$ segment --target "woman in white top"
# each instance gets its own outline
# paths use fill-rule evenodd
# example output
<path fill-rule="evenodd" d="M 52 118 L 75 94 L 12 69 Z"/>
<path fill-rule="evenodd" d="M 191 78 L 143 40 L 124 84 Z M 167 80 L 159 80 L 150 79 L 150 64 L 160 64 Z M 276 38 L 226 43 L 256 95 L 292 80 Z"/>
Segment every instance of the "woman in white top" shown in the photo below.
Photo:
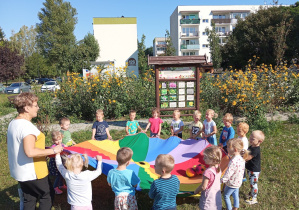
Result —
<path fill-rule="evenodd" d="M 36 117 L 39 109 L 37 102 L 38 101 L 38 97 L 32 93 L 22 93 L 15 98 L 14 103 L 19 115 L 9 123 L 7 134 L 7 141 L 8 157 L 11 176 L 19 182 L 24 195 L 24 209 L 35 209 L 37 199 L 39 198 L 39 209 L 48 209 L 50 210 L 53 202 L 54 195 L 54 191 L 49 179 L 46 160 L 46 156 L 61 152 L 63 149 L 61 145 L 56 146 L 55 148 L 45 149 L 45 135 L 38 130 L 36 126 L 31 123 L 32 118 Z"/>

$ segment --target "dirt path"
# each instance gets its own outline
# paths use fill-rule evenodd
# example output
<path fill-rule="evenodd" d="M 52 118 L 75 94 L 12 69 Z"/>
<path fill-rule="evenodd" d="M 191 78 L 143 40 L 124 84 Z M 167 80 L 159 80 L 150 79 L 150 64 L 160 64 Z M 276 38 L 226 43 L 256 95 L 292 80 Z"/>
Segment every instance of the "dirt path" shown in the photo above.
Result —
<path fill-rule="evenodd" d="M 293 115 L 296 114 L 299 118 L 299 113 L 278 113 L 276 114 L 267 114 L 266 117 L 268 121 L 275 120 L 285 121 L 289 119 L 289 115 Z M 75 132 L 85 130 L 91 130 L 92 128 L 92 124 L 94 123 L 71 123 L 70 128 L 69 127 L 70 132 Z M 126 123 L 126 121 L 111 121 L 107 122 L 109 126 L 109 130 L 120 130 L 125 129 Z M 14 112 L 7 115 L 0 117 L 0 121 L 5 120 L 10 120 L 14 118 L 18 112 Z M 141 127 L 145 128 L 148 122 L 148 119 L 139 119 L 138 121 Z M 56 130 L 60 130 L 60 126 L 57 124 L 51 124 L 49 127 L 50 131 Z M 235 117 L 235 122 L 245 121 L 245 118 L 237 117 Z M 167 118 L 162 120 L 170 123 L 172 119 L 170 118 Z M 184 121 L 185 125 L 189 125 L 192 122 L 185 122 Z"/>

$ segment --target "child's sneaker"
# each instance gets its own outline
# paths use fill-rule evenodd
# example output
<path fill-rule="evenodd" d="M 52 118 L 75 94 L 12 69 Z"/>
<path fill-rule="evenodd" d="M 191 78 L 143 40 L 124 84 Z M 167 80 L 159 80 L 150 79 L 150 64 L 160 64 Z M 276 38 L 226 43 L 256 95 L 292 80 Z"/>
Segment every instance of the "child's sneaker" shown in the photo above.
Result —
<path fill-rule="evenodd" d="M 67 188 L 67 186 L 65 185 L 61 186 L 58 188 L 62 189 L 66 190 Z"/>
<path fill-rule="evenodd" d="M 63 191 L 61 191 L 57 186 L 55 189 L 54 187 L 55 193 L 56 194 L 58 195 L 63 193 Z"/>
<path fill-rule="evenodd" d="M 258 203 L 257 198 L 253 198 L 251 197 L 245 201 L 247 203 L 251 205 L 254 204 Z"/>

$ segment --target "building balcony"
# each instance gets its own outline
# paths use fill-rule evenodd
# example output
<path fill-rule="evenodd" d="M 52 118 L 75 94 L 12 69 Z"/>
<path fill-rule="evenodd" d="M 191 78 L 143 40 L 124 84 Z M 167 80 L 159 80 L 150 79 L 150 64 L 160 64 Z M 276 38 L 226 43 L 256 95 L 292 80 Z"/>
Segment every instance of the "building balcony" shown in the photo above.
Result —
<path fill-rule="evenodd" d="M 217 32 L 216 31 L 217 35 L 222 36 L 228 36 L 232 33 L 229 31 L 225 31 L 227 32 Z"/>
<path fill-rule="evenodd" d="M 194 44 L 190 45 L 189 43 L 189 45 L 183 44 L 181 46 L 181 50 L 186 50 L 184 49 L 189 50 L 196 50 L 200 49 L 200 45 L 198 44 Z"/>
<path fill-rule="evenodd" d="M 200 24 L 200 19 L 180 19 L 180 24 Z"/>
<path fill-rule="evenodd" d="M 192 33 L 182 33 L 181 31 L 180 37 L 183 38 L 199 38 L 199 34 L 197 30 L 196 32 Z"/>
<path fill-rule="evenodd" d="M 219 24 L 230 24 L 231 23 L 231 19 L 212 19 L 212 23 Z"/>

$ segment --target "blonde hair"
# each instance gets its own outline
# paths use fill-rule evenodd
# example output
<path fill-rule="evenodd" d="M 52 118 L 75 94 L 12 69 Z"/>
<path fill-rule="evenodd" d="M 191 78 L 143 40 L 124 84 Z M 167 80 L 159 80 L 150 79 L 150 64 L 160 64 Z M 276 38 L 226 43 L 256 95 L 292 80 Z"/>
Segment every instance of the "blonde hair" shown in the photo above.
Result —
<path fill-rule="evenodd" d="M 243 142 L 241 139 L 237 138 L 232 138 L 234 139 L 230 139 L 227 144 L 227 148 L 232 148 L 238 151 L 243 158 L 244 159 L 246 160 L 248 158 L 249 152 L 249 151 L 244 149 Z"/>
<path fill-rule="evenodd" d="M 206 113 L 212 112 L 212 118 L 217 118 L 218 116 L 217 112 L 216 114 L 215 111 L 212 109 L 208 109 L 207 108 Z"/>
<path fill-rule="evenodd" d="M 223 118 L 223 121 L 228 121 L 230 123 L 234 122 L 233 121 L 233 115 L 230 113 L 226 113 Z"/>
<path fill-rule="evenodd" d="M 25 111 L 25 109 L 23 109 L 27 106 L 32 106 L 34 102 L 36 102 L 38 101 L 38 97 L 35 94 L 28 92 L 24 93 L 22 93 L 16 96 L 13 102 L 15 107 L 16 108 L 18 113 L 24 113 Z"/>
<path fill-rule="evenodd" d="M 104 116 L 104 113 L 102 109 L 98 109 L 97 111 L 96 109 L 96 115 L 103 114 Z"/>
<path fill-rule="evenodd" d="M 198 115 L 200 120 L 202 114 L 201 113 L 200 111 L 196 110 L 195 109 L 193 116 L 194 116 L 198 117 Z"/>
<path fill-rule="evenodd" d="M 70 119 L 66 117 L 62 117 L 59 121 L 59 125 L 61 125 L 65 123 L 66 122 L 70 122 Z"/>
<path fill-rule="evenodd" d="M 65 165 L 67 169 L 68 170 L 74 172 L 75 169 L 80 168 L 82 171 L 83 166 L 88 167 L 88 158 L 86 154 L 81 155 L 84 157 L 84 162 L 80 154 L 73 154 L 68 157 L 66 157 Z"/>
<path fill-rule="evenodd" d="M 129 114 L 136 113 L 136 111 L 135 110 L 131 110 L 130 109 Z"/>
<path fill-rule="evenodd" d="M 132 156 L 133 156 L 133 152 L 131 148 L 127 147 L 122 147 L 124 148 L 120 148 L 117 152 L 116 159 L 119 165 L 122 165 L 126 163 L 131 160 Z"/>
<path fill-rule="evenodd" d="M 51 134 L 52 139 L 53 143 L 55 139 L 56 141 L 58 137 L 61 137 L 61 140 L 63 138 L 63 134 L 61 132 L 57 131 L 53 131 Z"/>
<path fill-rule="evenodd" d="M 179 109 L 175 109 L 173 112 L 173 114 L 178 113 L 180 116 L 181 113 Z"/>
<path fill-rule="evenodd" d="M 164 169 L 166 173 L 170 173 L 173 169 L 175 164 L 173 156 L 172 156 L 168 154 L 162 154 L 158 155 L 155 161 L 155 165 L 156 165 L 162 169 Z"/>
<path fill-rule="evenodd" d="M 264 131 L 259 130 L 255 130 L 251 133 L 254 135 L 256 135 L 256 136 L 260 142 L 263 142 L 265 138 L 265 136 L 263 132 Z"/>
<path fill-rule="evenodd" d="M 219 147 L 214 145 L 213 145 L 209 147 L 208 147 L 204 150 L 203 155 L 207 157 L 210 161 L 211 160 L 213 165 L 220 164 L 222 156 L 222 153 Z M 220 168 L 218 166 L 217 171 L 217 173 L 220 172 Z"/>
<path fill-rule="evenodd" d="M 237 127 L 238 128 L 245 134 L 247 134 L 249 130 L 249 125 L 248 124 L 244 122 L 240 122 Z"/>
<path fill-rule="evenodd" d="M 155 112 L 157 112 L 158 116 L 160 115 L 160 109 L 156 107 L 155 107 L 153 108 L 152 109 L 152 114 Z"/>

